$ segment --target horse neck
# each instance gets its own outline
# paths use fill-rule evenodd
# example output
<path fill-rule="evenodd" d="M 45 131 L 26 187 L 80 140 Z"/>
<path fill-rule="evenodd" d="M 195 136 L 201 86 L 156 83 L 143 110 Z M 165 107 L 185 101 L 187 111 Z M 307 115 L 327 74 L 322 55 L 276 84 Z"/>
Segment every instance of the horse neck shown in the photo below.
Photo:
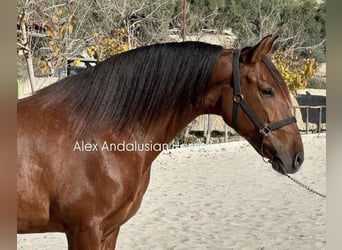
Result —
<path fill-rule="evenodd" d="M 229 116 L 231 118 L 230 107 L 226 107 L 224 103 L 231 103 L 225 99 L 232 96 L 232 89 L 228 83 L 231 81 L 232 73 L 231 60 L 232 62 L 232 52 L 229 50 L 223 50 L 216 65 L 213 70 L 212 75 L 206 94 L 201 99 L 200 104 L 195 107 L 193 106 L 185 107 L 186 110 L 181 115 L 174 111 L 166 112 L 166 115 L 157 119 L 151 123 L 147 129 L 142 128 L 142 131 L 148 131 L 142 135 L 138 135 L 136 134 L 133 136 L 143 143 L 168 143 L 173 140 L 182 129 L 198 116 L 204 114 L 214 114 L 221 115 L 224 119 L 226 123 L 230 124 Z M 152 160 L 161 152 L 151 152 Z"/>
<path fill-rule="evenodd" d="M 191 121 L 201 114 L 200 110 L 194 110 L 191 108 L 186 112 L 184 112 L 184 116 L 180 117 L 176 114 L 170 113 L 165 117 L 158 120 L 152 123 L 148 129 L 145 137 L 144 135 L 144 141 L 152 141 L 156 143 L 168 143 L 172 141 Z"/>
<path fill-rule="evenodd" d="M 144 139 L 144 140 L 162 143 L 169 143 L 183 129 L 193 120 L 198 116 L 204 114 L 214 114 L 221 115 L 224 119 L 226 123 L 230 124 L 230 119 L 226 119 L 230 116 L 230 108 L 223 103 L 231 103 L 225 99 L 232 97 L 232 89 L 228 83 L 230 82 L 232 74 L 229 66 L 231 60 L 230 58 L 231 52 L 226 52 L 219 59 L 219 61 L 213 71 L 213 75 L 206 93 L 201 99 L 200 104 L 195 107 L 193 106 L 185 107 L 185 111 L 181 116 L 174 111 L 170 111 L 166 116 L 158 119 L 151 124 L 147 130 L 148 131 Z"/>
<path fill-rule="evenodd" d="M 140 141 L 143 143 L 156 143 L 160 144 L 169 143 L 193 120 L 200 115 L 205 114 L 220 114 L 217 108 L 213 103 L 217 102 L 213 101 L 206 102 L 204 100 L 203 104 L 196 108 L 189 107 L 181 118 L 178 115 L 171 112 L 165 117 L 152 123 L 147 131 L 146 135 L 142 136 Z M 157 157 L 160 152 L 155 152 L 147 152 L 146 157 L 152 161 Z M 214 91 L 218 92 L 215 96 L 215 94 L 210 95 L 210 97 L 217 101 L 219 97 L 220 88 Z"/>

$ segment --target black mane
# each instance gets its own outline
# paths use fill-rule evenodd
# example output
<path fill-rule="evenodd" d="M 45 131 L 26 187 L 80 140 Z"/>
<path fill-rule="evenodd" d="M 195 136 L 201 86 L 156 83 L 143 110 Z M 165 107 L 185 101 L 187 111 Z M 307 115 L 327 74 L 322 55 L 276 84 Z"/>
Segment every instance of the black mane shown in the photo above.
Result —
<path fill-rule="evenodd" d="M 64 105 L 68 114 L 74 121 L 75 128 L 81 131 L 110 127 L 117 130 L 127 127 L 134 128 L 135 125 L 142 125 L 146 128 L 155 119 L 172 110 L 180 115 L 188 105 L 196 105 L 201 97 L 205 94 L 212 70 L 223 47 L 197 42 L 186 42 L 184 43 L 173 43 L 159 44 L 143 47 L 114 56 L 106 60 L 94 67 L 74 76 L 68 77 L 40 91 L 35 95 L 46 108 L 52 108 Z"/>

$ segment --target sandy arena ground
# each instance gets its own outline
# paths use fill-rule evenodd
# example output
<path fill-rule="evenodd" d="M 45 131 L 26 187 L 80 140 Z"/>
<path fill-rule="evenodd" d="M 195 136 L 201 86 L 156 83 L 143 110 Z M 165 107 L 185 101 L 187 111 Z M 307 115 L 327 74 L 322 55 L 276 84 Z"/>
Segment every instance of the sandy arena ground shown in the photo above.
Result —
<path fill-rule="evenodd" d="M 174 150 L 170 154 L 162 153 L 153 164 L 151 181 L 139 212 L 122 227 L 118 238 L 117 249 L 122 250 L 170 250 L 209 249 L 213 250 L 234 249 L 254 249 L 273 250 L 298 249 L 303 250 L 326 249 L 326 200 L 305 190 L 273 170 L 270 165 L 263 162 L 261 158 L 247 142 L 241 141 L 200 147 Z M 326 135 L 304 135 L 305 161 L 300 171 L 293 176 L 320 192 L 326 193 Z M 17 235 L 17 249 L 33 250 L 37 249 L 62 250 L 67 249 L 65 234 L 43 234 Z"/>

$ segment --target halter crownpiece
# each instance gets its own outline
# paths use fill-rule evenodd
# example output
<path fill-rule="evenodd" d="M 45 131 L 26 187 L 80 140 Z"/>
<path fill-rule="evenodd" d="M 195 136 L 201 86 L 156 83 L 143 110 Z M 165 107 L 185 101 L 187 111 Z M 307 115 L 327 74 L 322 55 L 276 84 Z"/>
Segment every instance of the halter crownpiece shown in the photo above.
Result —
<path fill-rule="evenodd" d="M 232 122 L 234 130 L 237 126 L 238 110 L 240 106 L 242 109 L 256 126 L 259 128 L 259 133 L 261 137 L 261 141 L 260 150 L 261 155 L 264 156 L 263 151 L 263 147 L 264 137 L 268 135 L 273 131 L 278 129 L 284 126 L 297 122 L 294 116 L 275 122 L 269 124 L 267 123 L 262 123 L 255 114 L 250 108 L 246 102 L 245 102 L 243 94 L 241 92 L 240 79 L 239 70 L 239 66 L 240 50 L 234 48 L 233 55 L 233 101 Z"/>

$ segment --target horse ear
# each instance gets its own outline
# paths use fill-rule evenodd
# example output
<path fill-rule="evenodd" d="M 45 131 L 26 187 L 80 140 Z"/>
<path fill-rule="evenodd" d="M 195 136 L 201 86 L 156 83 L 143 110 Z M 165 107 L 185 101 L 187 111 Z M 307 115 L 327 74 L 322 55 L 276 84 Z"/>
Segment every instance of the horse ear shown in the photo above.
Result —
<path fill-rule="evenodd" d="M 278 36 L 272 37 L 272 34 L 268 36 L 264 37 L 258 44 L 253 47 L 249 47 L 242 50 L 240 61 L 245 62 L 251 63 L 255 63 L 260 60 L 260 58 L 264 55 L 268 54 L 272 48 L 274 43 Z"/>

